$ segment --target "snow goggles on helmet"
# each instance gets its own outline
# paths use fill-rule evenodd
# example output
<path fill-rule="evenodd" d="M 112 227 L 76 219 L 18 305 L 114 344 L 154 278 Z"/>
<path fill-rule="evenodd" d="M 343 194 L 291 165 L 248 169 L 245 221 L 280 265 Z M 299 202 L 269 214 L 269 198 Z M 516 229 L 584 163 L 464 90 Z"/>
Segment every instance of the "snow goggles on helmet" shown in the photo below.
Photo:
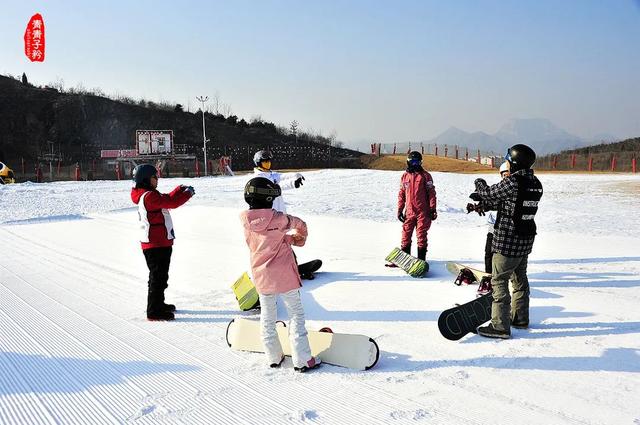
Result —
<path fill-rule="evenodd" d="M 277 187 L 272 189 L 270 188 L 261 188 L 250 185 L 246 187 L 245 194 L 248 195 L 261 195 L 265 196 L 265 200 L 270 201 L 277 197 L 281 196 L 281 189 L 278 185 Z"/>
<path fill-rule="evenodd" d="M 410 159 L 407 161 L 409 165 L 413 166 L 417 166 L 422 164 L 422 160 L 418 159 Z"/>
<path fill-rule="evenodd" d="M 510 151 L 510 147 L 509 149 L 508 147 L 507 152 L 504 158 L 505 160 L 511 163 L 512 161 L 512 157 Z"/>

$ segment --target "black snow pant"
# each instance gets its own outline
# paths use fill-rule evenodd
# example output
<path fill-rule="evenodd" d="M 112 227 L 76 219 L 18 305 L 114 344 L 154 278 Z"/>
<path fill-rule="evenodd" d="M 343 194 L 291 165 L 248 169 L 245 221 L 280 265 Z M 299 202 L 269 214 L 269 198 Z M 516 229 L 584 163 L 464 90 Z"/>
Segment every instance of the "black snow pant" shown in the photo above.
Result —
<path fill-rule="evenodd" d="M 493 233 L 488 233 L 487 235 L 485 247 L 485 272 L 488 273 L 492 273 L 492 255 L 493 257 L 492 248 Z"/>
<path fill-rule="evenodd" d="M 143 251 L 149 270 L 148 292 L 147 305 L 147 315 L 157 314 L 162 312 L 165 299 L 164 292 L 168 285 L 168 273 L 170 264 L 170 260 L 172 252 L 172 247 L 162 247 L 160 248 L 150 248 Z"/>

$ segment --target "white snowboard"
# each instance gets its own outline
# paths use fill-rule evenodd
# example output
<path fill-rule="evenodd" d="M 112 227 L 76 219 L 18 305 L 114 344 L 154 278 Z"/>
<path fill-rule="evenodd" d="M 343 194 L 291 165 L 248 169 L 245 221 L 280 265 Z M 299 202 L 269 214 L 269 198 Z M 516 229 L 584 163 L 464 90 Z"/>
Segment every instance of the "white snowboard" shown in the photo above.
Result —
<path fill-rule="evenodd" d="M 320 358 L 324 364 L 325 363 L 343 367 L 361 370 L 367 370 L 375 366 L 379 358 L 379 348 L 373 339 L 363 335 L 343 334 L 320 331 L 312 331 L 308 330 L 308 334 L 312 355 Z M 226 338 L 228 345 L 235 350 L 258 352 L 264 352 L 259 321 L 239 318 L 233 320 L 228 324 Z M 287 326 L 282 322 L 278 322 L 277 331 L 285 355 L 290 356 L 291 352 Z"/>
<path fill-rule="evenodd" d="M 466 268 L 472 272 L 478 282 L 485 276 L 491 276 L 491 273 L 487 273 L 482 270 L 477 269 L 473 268 L 457 263 L 451 262 L 447 262 L 446 267 L 449 272 L 457 276 L 461 270 Z"/>

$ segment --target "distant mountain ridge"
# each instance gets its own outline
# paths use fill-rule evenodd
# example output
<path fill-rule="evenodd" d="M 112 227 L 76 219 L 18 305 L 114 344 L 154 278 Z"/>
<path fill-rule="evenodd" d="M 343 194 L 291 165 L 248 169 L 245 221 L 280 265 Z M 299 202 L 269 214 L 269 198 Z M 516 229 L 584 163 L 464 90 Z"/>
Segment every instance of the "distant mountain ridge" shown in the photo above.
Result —
<path fill-rule="evenodd" d="M 464 146 L 472 150 L 479 149 L 484 152 L 503 152 L 508 146 L 518 143 L 523 143 L 529 145 L 539 154 L 546 154 L 588 145 L 590 142 L 580 137 L 571 134 L 553 124 L 550 120 L 542 118 L 534 118 L 532 119 L 512 119 L 507 122 L 494 134 L 489 134 L 481 131 L 473 132 L 467 132 L 455 127 L 451 127 L 427 143 L 454 145 Z"/>

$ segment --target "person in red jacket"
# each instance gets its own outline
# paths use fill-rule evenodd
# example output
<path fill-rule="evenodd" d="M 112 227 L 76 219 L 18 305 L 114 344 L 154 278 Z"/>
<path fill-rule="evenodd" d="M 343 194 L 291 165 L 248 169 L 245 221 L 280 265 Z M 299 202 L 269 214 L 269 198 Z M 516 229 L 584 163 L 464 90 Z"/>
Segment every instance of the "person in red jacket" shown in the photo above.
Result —
<path fill-rule="evenodd" d="M 158 174 L 156 168 L 150 164 L 140 164 L 133 170 L 133 178 L 135 185 L 131 192 L 131 199 L 137 206 L 141 232 L 140 237 L 141 245 L 149 271 L 147 306 L 147 320 L 174 320 L 175 305 L 165 303 L 164 292 L 168 285 L 168 274 L 173 242 L 175 235 L 169 209 L 177 208 L 189 200 L 195 193 L 193 186 L 178 186 L 168 194 L 162 194 L 157 190 L 158 180 Z"/>
<path fill-rule="evenodd" d="M 397 217 L 403 224 L 402 229 L 401 248 L 405 253 L 411 254 L 412 235 L 415 228 L 417 239 L 417 255 L 419 259 L 425 260 L 428 245 L 427 234 L 433 220 L 437 219 L 436 202 L 436 192 L 431 175 L 422 168 L 422 155 L 416 151 L 411 151 L 407 158 L 407 169 L 402 176 L 398 199 Z"/>

